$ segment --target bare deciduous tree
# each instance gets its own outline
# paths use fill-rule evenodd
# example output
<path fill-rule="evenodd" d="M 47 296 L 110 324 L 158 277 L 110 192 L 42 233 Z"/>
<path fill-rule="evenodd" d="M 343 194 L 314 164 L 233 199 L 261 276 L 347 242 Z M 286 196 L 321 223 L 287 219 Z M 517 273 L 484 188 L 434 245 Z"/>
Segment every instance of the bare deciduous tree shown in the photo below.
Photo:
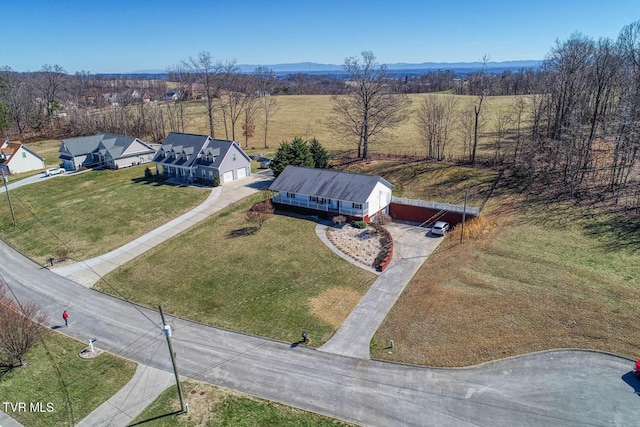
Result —
<path fill-rule="evenodd" d="M 457 105 L 458 101 L 456 97 L 449 95 L 447 96 L 428 94 L 417 110 L 417 118 L 416 127 L 427 149 L 427 158 L 432 159 L 441 160 L 445 158 L 445 150 L 455 123 L 458 119 Z"/>
<path fill-rule="evenodd" d="M 27 77 L 15 72 L 9 67 L 5 66 L 0 71 L 0 75 L 4 81 L 4 87 L 0 92 L 0 98 L 6 106 L 6 113 L 11 122 L 15 127 L 21 139 L 24 132 L 28 130 L 31 126 L 32 120 L 37 110 L 37 106 L 35 102 L 36 96 L 33 83 L 32 81 L 28 81 Z"/>
<path fill-rule="evenodd" d="M 46 104 L 46 114 L 47 120 L 51 123 L 53 119 L 54 112 L 57 108 L 57 98 L 64 85 L 67 83 L 67 79 L 66 70 L 59 65 L 51 65 L 45 64 L 41 69 L 42 79 L 41 77 L 39 87 Z"/>
<path fill-rule="evenodd" d="M 41 325 L 47 322 L 47 317 L 35 303 L 19 303 L 12 298 L 7 291 L 6 285 L 3 278 L 0 277 L 0 326 L 0 365 L 6 369 L 10 369 L 24 365 L 24 354 L 30 349 L 40 340 L 43 329 Z"/>
<path fill-rule="evenodd" d="M 246 216 L 249 221 L 256 222 L 258 225 L 258 229 L 261 229 L 265 221 L 271 217 L 274 213 L 274 209 L 270 197 L 265 200 L 257 203 L 253 205 L 247 213 Z"/>
<path fill-rule="evenodd" d="M 369 144 L 388 133 L 399 125 L 406 117 L 403 110 L 410 105 L 410 100 L 403 94 L 394 94 L 391 90 L 391 84 L 392 80 L 385 66 L 377 63 L 376 58 L 372 52 L 365 51 L 361 53 L 362 58 L 352 57 L 346 58 L 343 67 L 349 77 L 347 94 L 333 96 L 333 107 L 334 115 L 329 123 L 333 130 L 343 137 L 357 139 L 358 155 L 362 160 L 367 160 Z"/>
<path fill-rule="evenodd" d="M 198 90 L 202 89 L 202 96 L 205 100 L 211 137 L 215 138 L 214 119 L 214 113 L 216 108 L 214 98 L 219 98 L 220 94 L 221 84 L 219 74 L 224 66 L 219 62 L 215 62 L 210 52 L 205 51 L 201 51 L 196 58 L 190 57 L 188 61 L 184 61 L 182 65 L 187 68 L 194 74 L 195 80 L 195 84 L 200 86 L 195 88 L 192 86 L 191 90 Z"/>
<path fill-rule="evenodd" d="M 272 117 L 277 113 L 278 109 L 277 100 L 272 95 L 274 85 L 276 80 L 275 73 L 269 67 L 259 67 L 255 69 L 254 74 L 256 81 L 258 93 L 257 92 L 259 106 L 263 113 L 264 120 L 263 123 L 264 148 L 268 148 L 268 126 Z"/>

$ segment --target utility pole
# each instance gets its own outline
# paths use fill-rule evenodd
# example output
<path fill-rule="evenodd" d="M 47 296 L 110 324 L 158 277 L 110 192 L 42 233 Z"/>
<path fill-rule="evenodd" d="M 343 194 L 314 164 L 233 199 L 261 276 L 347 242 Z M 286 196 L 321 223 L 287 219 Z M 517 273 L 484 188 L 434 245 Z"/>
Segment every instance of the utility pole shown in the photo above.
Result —
<path fill-rule="evenodd" d="M 466 214 L 467 196 L 467 192 L 465 189 L 464 196 L 464 203 L 463 207 L 462 224 L 461 229 L 460 244 L 462 244 L 463 243 L 464 229 Z"/>
<path fill-rule="evenodd" d="M 9 192 L 7 183 L 8 179 L 5 174 L 4 169 L 0 168 L 0 172 L 2 173 L 3 182 L 4 180 L 5 191 L 7 195 L 9 205 L 12 217 L 13 225 L 13 227 L 17 225 L 15 216 Z"/>
<path fill-rule="evenodd" d="M 168 345 L 176 381 L 178 394 L 181 408 L 181 412 L 186 412 L 180 383 L 178 371 L 172 346 L 171 339 L 171 326 L 166 324 L 161 305 L 159 309 L 162 321 L 163 329 Z"/>

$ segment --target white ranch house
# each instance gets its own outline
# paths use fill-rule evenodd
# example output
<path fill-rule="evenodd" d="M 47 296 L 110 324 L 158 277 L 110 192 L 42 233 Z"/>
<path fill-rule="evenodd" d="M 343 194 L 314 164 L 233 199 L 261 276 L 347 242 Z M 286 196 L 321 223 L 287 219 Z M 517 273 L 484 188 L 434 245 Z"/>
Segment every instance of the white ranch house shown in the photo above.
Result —
<path fill-rule="evenodd" d="M 286 167 L 268 189 L 275 193 L 272 200 L 277 205 L 288 206 L 308 211 L 314 211 L 330 216 L 338 214 L 362 219 L 368 223 L 378 212 L 388 213 L 388 209 L 392 196 L 392 184 L 381 177 L 371 175 L 347 173 L 324 169 L 308 168 L 290 165 Z"/>

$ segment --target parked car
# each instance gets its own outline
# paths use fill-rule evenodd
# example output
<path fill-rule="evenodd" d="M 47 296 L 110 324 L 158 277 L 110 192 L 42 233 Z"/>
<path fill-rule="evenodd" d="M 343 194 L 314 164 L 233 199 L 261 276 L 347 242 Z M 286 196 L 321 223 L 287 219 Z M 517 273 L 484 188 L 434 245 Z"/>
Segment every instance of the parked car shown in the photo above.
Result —
<path fill-rule="evenodd" d="M 44 171 L 45 176 L 50 176 L 54 175 L 61 174 L 65 173 L 67 171 L 63 168 L 50 168 Z"/>
<path fill-rule="evenodd" d="M 435 235 L 438 235 L 443 236 L 448 232 L 450 228 L 450 224 L 447 222 L 441 221 L 437 221 L 432 228 L 431 233 Z"/>
<path fill-rule="evenodd" d="M 265 169 L 270 168 L 271 160 L 273 159 L 268 158 L 264 158 L 260 163 L 260 168 L 261 168 Z"/>

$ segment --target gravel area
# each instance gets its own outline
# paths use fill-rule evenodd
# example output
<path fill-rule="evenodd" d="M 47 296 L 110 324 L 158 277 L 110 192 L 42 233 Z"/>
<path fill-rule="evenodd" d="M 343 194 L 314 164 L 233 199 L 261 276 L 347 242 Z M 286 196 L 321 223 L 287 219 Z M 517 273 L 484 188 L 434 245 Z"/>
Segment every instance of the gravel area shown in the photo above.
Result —
<path fill-rule="evenodd" d="M 355 260 L 370 267 L 374 267 L 374 262 L 382 247 L 381 239 L 382 235 L 377 233 L 375 229 L 369 226 L 364 229 L 356 228 L 348 224 L 340 226 L 332 226 L 327 228 L 327 237 L 339 250 Z"/>

